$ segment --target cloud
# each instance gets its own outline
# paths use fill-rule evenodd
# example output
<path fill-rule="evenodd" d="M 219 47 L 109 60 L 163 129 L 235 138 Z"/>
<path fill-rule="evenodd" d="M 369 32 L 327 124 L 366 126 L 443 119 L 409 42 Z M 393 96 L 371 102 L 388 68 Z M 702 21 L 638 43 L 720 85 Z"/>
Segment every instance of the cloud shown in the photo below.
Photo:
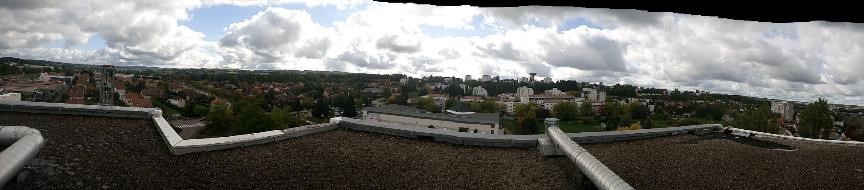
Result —
<path fill-rule="evenodd" d="M 563 39 L 558 36 L 552 36 L 540 42 L 548 50 L 545 58 L 547 63 L 554 66 L 565 67 L 570 67 L 585 70 L 592 71 L 596 70 L 601 71 L 610 71 L 627 72 L 626 64 L 622 55 L 624 50 L 619 42 L 614 41 L 602 36 L 592 36 L 575 38 Z M 566 36 L 569 37 L 577 37 L 575 36 Z"/>
<path fill-rule="evenodd" d="M 821 96 L 837 101 L 863 103 L 864 59 L 864 24 L 820 22 L 773 24 L 679 14 L 624 10 L 532 6 L 503 8 L 451 7 L 357 1 L 254 0 L 244 1 L 218 0 L 161 1 L 151 0 L 94 0 L 79 2 L 51 0 L 0 0 L 0 55 L 81 63 L 183 67 L 330 70 L 377 73 L 400 73 L 416 76 L 440 75 L 455 76 L 488 74 L 505 78 L 521 77 L 533 72 L 556 79 L 573 79 L 610 84 L 620 82 L 666 88 L 697 89 L 739 94 L 806 100 Z M 225 35 L 215 41 L 206 40 L 203 34 L 183 24 L 191 20 L 189 11 L 220 5 L 269 7 L 244 20 L 225 26 Z M 341 9 L 351 8 L 347 18 L 327 27 L 315 22 L 312 18 L 333 16 L 275 7 L 298 3 L 308 7 L 331 6 Z M 105 47 L 96 51 L 75 49 L 96 36 L 105 40 Z M 574 21 L 590 23 L 583 26 L 563 26 Z M 432 34 L 430 28 L 436 31 L 452 31 L 453 35 Z M 465 32 L 477 33 L 481 35 L 459 35 Z"/>
<path fill-rule="evenodd" d="M 396 65 L 389 63 L 394 60 L 393 57 L 387 54 L 371 54 L 366 52 L 355 50 L 351 50 L 353 51 L 346 52 L 338 56 L 336 59 L 351 64 L 361 67 L 373 69 L 389 69 L 394 67 Z"/>
<path fill-rule="evenodd" d="M 227 50 L 227 61 L 244 63 L 277 62 L 299 58 L 319 59 L 324 57 L 332 42 L 327 38 L 328 30 L 313 22 L 310 15 L 302 10 L 291 10 L 272 7 L 258 13 L 247 20 L 232 24 L 227 27 L 225 36 L 218 43 Z"/>
<path fill-rule="evenodd" d="M 422 44 L 418 40 L 405 39 L 405 37 L 401 37 L 394 35 L 387 35 L 389 36 L 384 36 L 380 38 L 376 41 L 376 47 L 380 49 L 384 49 L 399 53 L 413 53 L 419 51 Z"/>

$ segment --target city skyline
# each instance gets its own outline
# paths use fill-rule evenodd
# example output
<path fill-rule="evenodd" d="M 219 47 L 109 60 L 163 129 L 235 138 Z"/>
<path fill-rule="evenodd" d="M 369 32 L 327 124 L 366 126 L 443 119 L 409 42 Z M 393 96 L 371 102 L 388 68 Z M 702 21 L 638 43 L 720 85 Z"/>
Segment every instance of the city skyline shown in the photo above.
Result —
<path fill-rule="evenodd" d="M 675 88 L 807 102 L 823 96 L 833 103 L 864 105 L 862 81 L 864 77 L 855 71 L 864 70 L 864 51 L 860 51 L 864 38 L 864 24 L 817 22 L 775 24 L 670 13 L 650 13 L 644 11 L 551 7 L 482 8 L 465 6 L 453 7 L 356 1 L 306 2 L 271 2 L 189 1 L 166 3 L 131 1 L 127 3 L 109 3 L 94 1 L 75 3 L 47 1 L 7 1 L 0 4 L 0 13 L 14 19 L 0 20 L 7 29 L 0 34 L 0 55 L 76 63 L 156 66 L 160 67 L 319 70 L 408 75 L 413 77 L 430 76 L 501 76 L 505 78 L 525 77 L 530 71 L 559 80 L 575 80 L 608 84 L 620 83 L 668 89 Z"/>

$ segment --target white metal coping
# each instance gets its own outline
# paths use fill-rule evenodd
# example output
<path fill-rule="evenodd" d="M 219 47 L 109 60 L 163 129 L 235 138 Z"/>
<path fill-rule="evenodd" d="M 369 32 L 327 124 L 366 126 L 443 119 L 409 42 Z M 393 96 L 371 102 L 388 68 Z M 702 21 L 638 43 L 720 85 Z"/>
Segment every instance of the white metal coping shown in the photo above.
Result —
<path fill-rule="evenodd" d="M 834 140 L 816 139 L 790 136 L 774 134 L 743 129 L 736 128 L 730 127 L 726 127 L 725 130 L 731 130 L 733 135 L 745 136 L 754 135 L 757 137 L 770 138 L 785 139 L 790 140 L 811 142 L 823 144 L 843 145 L 854 146 L 864 146 L 864 142 L 856 141 L 846 141 Z"/>
<path fill-rule="evenodd" d="M 184 140 L 178 135 L 164 118 L 161 110 L 154 108 L 124 107 L 114 106 L 86 105 L 58 103 L 33 102 L 19 101 L 0 101 L 0 111 L 5 111 L 31 113 L 60 114 L 93 116 L 116 117 L 149 118 L 153 120 L 160 134 L 172 153 L 176 155 L 197 152 L 209 151 L 266 143 L 283 140 L 288 138 L 301 136 L 333 129 L 337 126 L 338 120 L 323 124 L 309 125 L 283 130 L 275 130 L 256 133 L 214 138 L 200 139 L 192 139 Z"/>
<path fill-rule="evenodd" d="M 624 190 L 635 189 L 627 183 L 588 152 L 565 134 L 557 125 L 558 120 L 554 118 L 547 118 L 545 122 L 547 122 L 546 134 L 566 155 L 580 170 L 584 174 L 591 180 L 598 189 Z"/>
<path fill-rule="evenodd" d="M 0 146 L 9 146 L 0 153 L 0 187 L 1 187 L 14 177 L 18 172 L 22 168 L 34 157 L 38 154 L 39 150 L 42 146 L 44 140 L 38 130 L 22 126 L 0 126 Z"/>

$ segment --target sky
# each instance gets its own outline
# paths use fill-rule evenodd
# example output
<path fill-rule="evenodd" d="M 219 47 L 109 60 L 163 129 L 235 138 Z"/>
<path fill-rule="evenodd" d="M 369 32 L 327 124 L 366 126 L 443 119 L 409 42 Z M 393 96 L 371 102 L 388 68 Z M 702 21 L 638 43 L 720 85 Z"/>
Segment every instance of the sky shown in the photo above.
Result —
<path fill-rule="evenodd" d="M 697 90 L 808 102 L 824 96 L 830 103 L 864 105 L 864 24 L 829 22 L 771 23 L 733 20 L 695 15 L 624 10 L 537 6 L 494 8 L 400 4 L 358 0 L 307 1 L 303 0 L 194 0 L 172 1 L 150 0 L 0 0 L 0 55 L 75 63 L 153 66 L 167 68 L 212 68 L 322 70 L 419 76 L 478 76 L 486 74 L 506 78 L 525 77 L 530 71 L 559 80 L 574 80 L 608 84 L 626 84 L 670 89 Z"/>

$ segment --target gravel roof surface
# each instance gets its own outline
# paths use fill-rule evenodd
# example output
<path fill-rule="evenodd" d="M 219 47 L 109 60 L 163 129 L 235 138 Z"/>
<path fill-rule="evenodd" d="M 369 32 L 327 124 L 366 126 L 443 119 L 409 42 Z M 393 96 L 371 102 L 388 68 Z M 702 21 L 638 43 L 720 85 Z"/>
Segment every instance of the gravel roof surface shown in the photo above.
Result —
<path fill-rule="evenodd" d="M 858 147 L 831 145 L 823 145 L 805 142 L 768 139 L 761 140 L 741 138 L 721 133 L 714 133 L 705 135 L 685 135 L 630 141 L 581 145 L 631 185 L 638 189 L 864 189 L 864 147 Z"/>
<path fill-rule="evenodd" d="M 416 140 L 362 132 L 337 130 L 255 146 L 177 156 L 171 154 L 149 120 L 77 116 L 41 115 L 0 112 L 0 125 L 22 125 L 39 129 L 47 141 L 37 156 L 25 169 L 27 176 L 20 182 L 12 181 L 7 184 L 6 189 L 98 189 L 102 188 L 123 189 L 328 189 L 334 188 L 365 189 L 560 189 L 567 187 L 570 162 L 564 157 L 545 158 L 535 149 L 493 148 L 456 146 L 444 143 Z"/>

